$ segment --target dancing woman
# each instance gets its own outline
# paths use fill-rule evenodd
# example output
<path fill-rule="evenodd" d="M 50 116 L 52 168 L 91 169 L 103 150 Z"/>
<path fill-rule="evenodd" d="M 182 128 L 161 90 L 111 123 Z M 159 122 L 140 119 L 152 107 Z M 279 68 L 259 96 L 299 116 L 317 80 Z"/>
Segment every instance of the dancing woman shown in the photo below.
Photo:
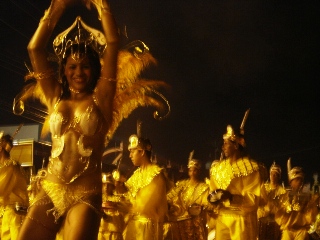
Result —
<path fill-rule="evenodd" d="M 49 123 L 52 140 L 52 151 L 47 170 L 43 173 L 40 181 L 41 189 L 29 209 L 19 235 L 19 239 L 55 239 L 57 233 L 63 225 L 63 239 L 96 239 L 100 223 L 101 193 L 101 158 L 104 147 L 104 141 L 112 120 L 113 102 L 116 86 L 116 75 L 119 37 L 115 21 L 106 0 L 87 1 L 65 0 L 52 0 L 50 7 L 46 11 L 28 46 L 28 50 L 35 78 L 43 94 L 42 99 L 48 109 Z M 71 35 L 70 28 L 55 39 L 54 46 L 60 65 L 59 73 L 57 74 L 48 59 L 47 44 L 56 25 L 66 9 L 78 4 L 95 5 L 99 13 L 103 31 L 102 35 L 83 24 L 79 16 L 73 26 L 76 30 L 75 35 Z M 102 59 L 103 67 L 101 67 L 100 58 Z"/>

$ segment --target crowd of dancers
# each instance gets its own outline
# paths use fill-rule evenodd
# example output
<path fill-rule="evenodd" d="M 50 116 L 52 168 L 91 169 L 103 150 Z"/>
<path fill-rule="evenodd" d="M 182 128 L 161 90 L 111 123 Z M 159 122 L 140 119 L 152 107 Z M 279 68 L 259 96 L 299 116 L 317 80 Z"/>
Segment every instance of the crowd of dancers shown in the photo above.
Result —
<path fill-rule="evenodd" d="M 313 187 L 304 184 L 304 173 L 302 167 L 291 167 L 291 159 L 288 160 L 287 176 L 290 186 L 285 187 L 281 180 L 282 168 L 274 162 L 269 169 L 269 178 L 265 179 L 266 169 L 263 165 L 249 158 L 245 151 L 245 144 L 244 135 L 236 133 L 229 124 L 223 137 L 224 141 L 222 148 L 223 156 L 220 160 L 213 161 L 210 169 L 209 178 L 202 179 L 201 174 L 201 161 L 194 158 L 194 150 L 187 161 L 188 178 L 175 181 L 169 178 L 165 169 L 152 162 L 151 158 L 152 148 L 150 140 L 134 134 L 130 136 L 128 150 L 133 164 L 137 167 L 135 171 L 128 179 L 118 169 L 101 174 L 102 192 L 101 206 L 96 210 L 100 220 L 98 234 L 91 237 L 99 240 L 116 239 L 148 239 L 178 240 L 217 239 L 257 239 L 261 240 L 270 239 L 319 239 L 320 228 L 318 224 L 319 197 L 317 176 L 315 176 Z M 19 239 L 18 235 L 27 216 L 28 208 L 32 208 L 33 204 L 38 201 L 38 194 L 41 190 L 42 170 L 27 183 L 26 173 L 19 163 L 10 158 L 10 151 L 13 146 L 11 136 L 2 134 L 0 142 L 1 164 L 0 173 L 1 189 L 0 193 L 1 207 L 1 239 Z M 66 225 L 61 224 L 53 239 L 66 239 L 64 233 Z M 65 221 L 66 216 L 59 216 L 58 221 Z"/>

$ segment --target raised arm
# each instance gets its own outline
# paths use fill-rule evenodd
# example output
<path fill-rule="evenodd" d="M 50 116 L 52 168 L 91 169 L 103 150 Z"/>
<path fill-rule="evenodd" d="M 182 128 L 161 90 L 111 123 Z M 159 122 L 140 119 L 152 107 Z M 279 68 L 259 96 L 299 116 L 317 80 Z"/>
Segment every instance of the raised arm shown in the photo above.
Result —
<path fill-rule="evenodd" d="M 102 110 L 107 121 L 110 122 L 112 117 L 112 112 L 113 100 L 115 92 L 116 86 L 117 61 L 119 42 L 119 36 L 118 31 L 115 20 L 111 12 L 110 6 L 106 0 L 100 0 L 99 3 L 95 3 L 97 9 L 101 14 L 101 22 L 104 33 L 107 43 L 107 47 L 103 55 L 103 65 L 100 78 L 97 85 L 96 96 L 98 99 L 101 110 Z M 95 0 L 91 2 L 96 2 Z"/>
<path fill-rule="evenodd" d="M 41 19 L 39 25 L 31 39 L 28 45 L 28 51 L 31 62 L 35 76 L 41 87 L 45 96 L 48 105 L 50 106 L 50 102 L 55 98 L 53 97 L 59 96 L 60 90 L 60 86 L 55 78 L 55 75 L 48 59 L 47 45 L 49 40 L 56 25 L 64 11 L 67 5 L 67 1 L 61 0 L 52 0 L 50 7 L 46 10 L 44 15 Z"/>

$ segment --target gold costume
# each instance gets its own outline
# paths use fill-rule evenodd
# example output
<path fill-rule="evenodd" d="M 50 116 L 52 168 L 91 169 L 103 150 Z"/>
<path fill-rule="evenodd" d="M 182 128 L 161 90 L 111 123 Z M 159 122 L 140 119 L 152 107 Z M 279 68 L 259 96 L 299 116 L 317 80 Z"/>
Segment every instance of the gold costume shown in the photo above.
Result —
<path fill-rule="evenodd" d="M 317 202 L 313 200 L 318 197 L 307 193 L 287 191 L 280 199 L 280 204 L 279 209 L 276 213 L 275 218 L 276 222 L 280 225 L 280 229 L 282 230 L 282 239 L 299 239 L 304 240 L 309 239 L 308 231 L 312 223 L 316 220 L 316 216 L 318 212 L 317 206 Z"/>
<path fill-rule="evenodd" d="M 52 213 L 54 216 L 56 221 L 62 216 L 64 216 L 67 211 L 73 206 L 78 203 L 83 203 L 87 205 L 93 209 L 99 214 L 101 214 L 100 203 L 92 200 L 93 196 L 101 197 L 101 190 L 97 188 L 87 188 L 81 185 L 71 184 L 68 185 L 51 182 L 43 179 L 41 182 L 41 186 L 44 191 L 46 195 L 39 194 L 39 195 L 35 197 L 34 201 L 29 206 L 45 204 L 51 202 L 54 204 L 54 208 L 47 211 Z"/>
<path fill-rule="evenodd" d="M 98 240 L 123 240 L 123 232 L 125 225 L 124 214 L 118 210 L 118 203 L 120 203 L 123 198 L 123 194 L 118 194 L 113 188 L 112 195 L 109 190 L 112 189 L 109 185 L 114 186 L 114 180 L 112 174 L 106 175 L 103 174 L 102 182 L 106 185 L 103 189 L 102 198 L 102 205 L 103 215 L 101 219 L 100 224 L 98 236 Z"/>
<path fill-rule="evenodd" d="M 229 159 L 221 160 L 213 165 L 210 170 L 210 188 L 214 191 L 218 189 L 228 190 L 233 196 L 232 201 L 226 200 L 222 204 L 218 205 L 215 211 L 218 215 L 216 226 L 216 240 L 234 239 L 232 240 L 245 239 L 247 240 L 256 239 L 257 235 L 257 211 L 260 195 L 261 183 L 258 163 L 247 158 L 241 158 L 231 164 Z"/>
<path fill-rule="evenodd" d="M 204 208 L 208 206 L 207 198 L 209 191 L 209 186 L 203 182 L 199 182 L 196 184 L 191 185 L 189 178 L 188 180 L 177 181 L 175 188 L 174 186 L 167 195 L 167 199 L 169 204 L 174 211 L 170 216 L 169 220 L 170 230 L 167 234 L 167 239 L 183 240 L 187 239 L 202 240 L 207 238 L 205 215 Z"/>
<path fill-rule="evenodd" d="M 137 240 L 162 239 L 163 233 L 163 224 L 164 218 L 167 212 L 166 189 L 166 180 L 161 168 L 156 165 L 152 164 L 144 168 L 138 168 L 125 184 L 128 189 L 128 196 L 132 206 L 127 226 L 124 235 L 124 240 Z"/>
<path fill-rule="evenodd" d="M 124 229 L 124 218 L 122 215 L 118 210 L 114 209 L 104 209 L 104 213 L 102 218 L 101 221 L 100 227 L 99 229 L 98 240 L 122 240 L 123 238 L 122 234 Z"/>
<path fill-rule="evenodd" d="M 283 186 L 279 184 L 275 187 L 272 187 L 270 183 L 268 182 L 263 184 L 261 191 L 261 195 L 260 204 L 258 211 L 259 231 L 259 240 L 269 239 L 273 239 L 275 240 L 280 239 L 281 233 L 279 225 L 275 221 L 275 214 L 277 210 L 277 204 L 281 195 L 287 193 Z"/>
<path fill-rule="evenodd" d="M 0 229 L 1 229 L 0 236 L 0 240 L 12 239 L 16 239 L 21 226 L 25 216 L 23 213 L 19 213 L 16 208 L 17 205 L 27 207 L 28 205 L 27 184 L 27 180 L 22 168 L 19 163 L 11 159 L 7 159 L 9 160 L 5 160 L 4 164 L 0 166 L 0 224 L 1 222 Z"/>

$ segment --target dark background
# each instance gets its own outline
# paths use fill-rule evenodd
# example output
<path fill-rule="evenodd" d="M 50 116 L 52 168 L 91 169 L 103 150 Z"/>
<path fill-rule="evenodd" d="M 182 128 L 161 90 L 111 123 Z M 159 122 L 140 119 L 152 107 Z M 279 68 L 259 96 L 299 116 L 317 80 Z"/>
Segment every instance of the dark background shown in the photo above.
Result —
<path fill-rule="evenodd" d="M 158 122 L 151 117 L 154 109 L 144 108 L 138 109 L 120 125 L 110 145 L 118 145 L 123 140 L 126 149 L 128 136 L 136 132 L 136 122 L 139 118 L 143 123 L 143 134 L 151 139 L 154 147 L 154 153 L 160 162 L 171 161 L 173 167 L 186 166 L 190 151 L 195 150 L 194 157 L 200 159 L 208 165 L 214 159 L 219 158 L 223 135 L 228 123 L 238 128 L 247 109 L 251 109 L 245 128 L 245 133 L 248 149 L 252 157 L 265 164 L 268 169 L 274 160 L 283 167 L 282 176 L 286 182 L 286 160 L 291 157 L 293 166 L 301 166 L 305 169 L 308 181 L 312 180 L 313 173 L 320 170 L 319 155 L 320 151 L 319 104 L 319 25 L 320 5 L 319 1 L 301 1 L 297 3 L 289 1 L 226 1 L 204 0 L 193 1 L 121 0 L 111 0 L 112 9 L 120 29 L 127 28 L 128 40 L 123 39 L 123 44 L 138 39 L 145 42 L 158 62 L 157 66 L 150 69 L 146 74 L 149 78 L 163 80 L 171 85 L 171 90 L 163 93 L 170 101 L 172 112 L 168 119 Z M 0 2 L 0 68 L 1 72 L 0 99 L 0 125 L 18 125 L 22 122 L 34 124 L 34 120 L 12 115 L 12 101 L 23 85 L 23 76 L 28 72 L 23 63 L 28 60 L 26 47 L 45 10 L 51 1 L 45 0 L 13 0 Z M 78 8 L 65 14 L 57 26 L 54 36 L 72 24 L 77 15 L 81 14 L 85 22 L 96 28 L 100 27 L 95 11 Z M 127 150 L 122 163 L 131 168 Z"/>

